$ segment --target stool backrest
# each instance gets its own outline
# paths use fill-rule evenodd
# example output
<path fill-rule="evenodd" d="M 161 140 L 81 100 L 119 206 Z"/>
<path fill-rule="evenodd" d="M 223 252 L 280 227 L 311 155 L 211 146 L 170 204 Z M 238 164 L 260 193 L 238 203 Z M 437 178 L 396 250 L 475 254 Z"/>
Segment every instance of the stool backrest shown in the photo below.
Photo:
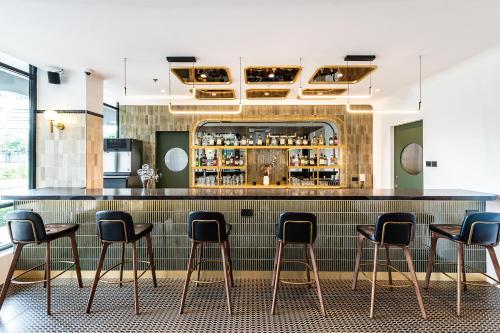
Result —
<path fill-rule="evenodd" d="M 16 210 L 8 214 L 6 218 L 9 232 L 13 244 L 22 243 L 37 243 L 43 241 L 46 237 L 46 233 L 44 223 L 40 215 L 37 213 L 30 210 Z"/>
<path fill-rule="evenodd" d="M 411 213 L 385 213 L 378 217 L 375 229 L 375 241 L 384 244 L 408 246 L 412 242 L 414 235 L 414 231 L 416 223 L 416 216 Z"/>
<path fill-rule="evenodd" d="M 299 212 L 283 212 L 280 216 L 277 231 L 277 238 L 287 243 L 296 243 L 311 244 L 315 241 L 317 234 L 317 220 L 315 215 L 311 213 Z"/>
<path fill-rule="evenodd" d="M 96 213 L 96 222 L 97 232 L 101 240 L 107 242 L 127 242 L 134 239 L 135 232 L 133 220 L 130 214 L 120 211 L 112 211 L 109 210 L 105 211 L 100 211 Z"/>
<path fill-rule="evenodd" d="M 219 212 L 205 211 L 191 211 L 188 216 L 188 227 L 187 229 L 188 237 L 194 241 L 213 242 L 221 242 L 226 237 L 226 222 L 223 214 Z"/>
<path fill-rule="evenodd" d="M 463 221 L 460 236 L 461 241 L 471 244 L 475 244 L 488 246 L 491 245 L 495 246 L 498 245 L 500 236 L 500 213 L 484 212 L 480 213 L 474 213 L 466 216 Z"/>

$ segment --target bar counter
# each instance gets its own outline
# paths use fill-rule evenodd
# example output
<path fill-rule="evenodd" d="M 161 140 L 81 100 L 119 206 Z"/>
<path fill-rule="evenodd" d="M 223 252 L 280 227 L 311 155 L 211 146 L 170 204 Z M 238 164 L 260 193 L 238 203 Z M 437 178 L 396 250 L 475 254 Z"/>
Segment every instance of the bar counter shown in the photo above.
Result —
<path fill-rule="evenodd" d="M 461 224 L 466 211 L 485 211 L 487 201 L 496 199 L 496 195 L 462 190 L 435 190 L 413 191 L 369 189 L 348 189 L 336 190 L 314 189 L 197 189 L 102 189 L 47 188 L 43 189 L 10 191 L 1 195 L 2 200 L 13 200 L 15 209 L 32 209 L 40 214 L 46 223 L 80 223 L 77 236 L 82 268 L 86 270 L 94 270 L 99 253 L 99 241 L 96 235 L 95 214 L 101 210 L 122 210 L 132 214 L 135 223 L 154 223 L 152 235 L 158 270 L 186 270 L 189 246 L 186 230 L 188 212 L 195 210 L 210 210 L 222 212 L 228 223 L 232 224 L 231 243 L 234 269 L 242 271 L 272 270 L 275 243 L 275 225 L 282 211 L 302 211 L 316 214 L 318 221 L 318 236 L 315 245 L 320 271 L 348 272 L 353 270 L 356 245 L 355 225 L 360 224 L 374 224 L 378 215 L 385 212 L 401 211 L 414 213 L 418 218 L 412 250 L 417 272 L 425 271 L 429 242 L 428 225 L 432 223 Z M 466 251 L 466 264 L 481 271 L 486 269 L 485 251 L 470 246 Z M 32 247 L 25 250 L 19 268 L 25 268 L 43 260 L 45 250 L 41 247 Z M 452 242 L 442 242 L 438 249 L 438 260 L 453 261 L 455 253 Z M 69 242 L 62 240 L 53 246 L 55 258 L 67 258 L 70 254 Z M 404 265 L 404 258 L 401 252 L 395 249 L 391 256 L 392 262 L 397 265 Z M 286 252 L 289 257 L 302 258 L 304 249 L 296 247 Z M 217 248 L 207 248 L 208 255 L 216 258 L 220 255 Z M 110 258 L 119 258 L 119 248 L 110 248 Z M 365 260 L 371 258 L 373 249 L 368 247 L 363 254 Z M 285 269 L 304 270 L 291 262 Z M 139 244 L 140 255 L 145 256 L 145 244 Z M 453 272 L 454 267 L 445 265 L 442 269 Z"/>

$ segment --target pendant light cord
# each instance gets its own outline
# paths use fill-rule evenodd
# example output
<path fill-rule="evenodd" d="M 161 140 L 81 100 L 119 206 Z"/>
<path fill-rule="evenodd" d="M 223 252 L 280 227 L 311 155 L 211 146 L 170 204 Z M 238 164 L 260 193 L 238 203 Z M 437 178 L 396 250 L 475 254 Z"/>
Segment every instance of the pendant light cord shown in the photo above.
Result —
<path fill-rule="evenodd" d="M 422 106 L 422 55 L 419 55 L 419 95 L 418 110 L 420 110 Z"/>
<path fill-rule="evenodd" d="M 127 96 L 127 59 L 125 56 L 124 61 L 124 95 Z"/>
<path fill-rule="evenodd" d="M 169 61 L 169 68 L 168 83 L 169 99 L 169 104 L 171 107 L 172 101 L 172 97 L 171 80 L 171 64 Z"/>
<path fill-rule="evenodd" d="M 239 60 L 239 70 L 240 74 L 239 81 L 239 103 L 241 107 L 242 101 L 242 74 L 243 76 L 242 69 L 242 58 L 240 55 Z"/>

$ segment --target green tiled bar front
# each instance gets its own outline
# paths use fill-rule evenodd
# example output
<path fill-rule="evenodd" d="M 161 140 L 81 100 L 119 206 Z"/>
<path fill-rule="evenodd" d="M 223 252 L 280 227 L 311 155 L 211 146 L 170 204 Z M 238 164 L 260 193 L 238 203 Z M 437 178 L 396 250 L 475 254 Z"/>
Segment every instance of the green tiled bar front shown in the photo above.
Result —
<path fill-rule="evenodd" d="M 302 211 L 316 213 L 318 220 L 318 238 L 315 245 L 320 270 L 345 272 L 353 270 L 356 245 L 355 225 L 360 224 L 374 224 L 378 215 L 385 212 L 403 211 L 416 213 L 417 225 L 412 251 L 417 271 L 425 271 L 430 241 L 428 227 L 429 223 L 450 224 L 461 224 L 466 210 L 485 211 L 485 201 L 441 200 L 282 200 L 105 200 L 101 201 L 55 200 L 35 200 L 31 201 L 14 201 L 15 209 L 32 209 L 40 214 L 46 223 L 79 223 L 80 227 L 77 236 L 81 264 L 83 270 L 95 270 L 100 248 L 95 225 L 95 212 L 102 210 L 121 210 L 131 213 L 135 223 L 154 223 L 153 242 L 157 270 L 185 270 L 190 246 L 186 233 L 187 217 L 191 210 L 211 210 L 223 212 L 228 223 L 233 224 L 230 238 L 234 269 L 248 271 L 272 270 L 275 246 L 275 226 L 280 213 L 284 211 Z M 43 262 L 44 256 L 44 246 L 30 246 L 25 248 L 18 268 L 24 269 Z M 467 265 L 483 272 L 487 269 L 484 248 L 467 247 L 465 257 Z M 52 248 L 53 260 L 64 260 L 71 257 L 70 241 L 66 238 L 53 242 Z M 438 245 L 438 261 L 455 261 L 455 247 L 452 242 L 440 241 Z M 395 248 L 390 251 L 393 264 L 405 269 L 404 258 L 401 250 Z M 303 258 L 303 247 L 291 246 L 285 257 Z M 116 245 L 108 249 L 108 258 L 118 260 L 120 248 Z M 205 251 L 205 255 L 214 258 L 220 258 L 219 248 L 212 246 Z M 367 244 L 363 256 L 364 261 L 372 258 L 373 248 Z M 139 245 L 139 255 L 146 258 L 146 244 L 142 239 Z M 253 217 L 241 217 L 241 209 L 253 209 Z M 290 262 L 287 269 L 300 270 L 304 268 Z M 454 271 L 452 264 L 439 267 L 445 271 Z M 53 269 L 63 269 L 62 265 Z M 130 258 L 130 251 L 125 255 Z M 218 266 L 207 266 L 212 269 Z"/>

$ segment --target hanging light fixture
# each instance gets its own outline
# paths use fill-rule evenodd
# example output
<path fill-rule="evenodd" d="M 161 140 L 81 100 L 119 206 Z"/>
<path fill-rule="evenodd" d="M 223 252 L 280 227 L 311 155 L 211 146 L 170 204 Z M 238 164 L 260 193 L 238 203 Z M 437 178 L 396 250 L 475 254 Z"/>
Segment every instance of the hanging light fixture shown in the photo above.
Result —
<path fill-rule="evenodd" d="M 169 101 L 168 108 L 170 113 L 176 115 L 182 115 L 205 114 L 215 114 L 213 115 L 222 114 L 238 114 L 242 112 L 242 88 L 241 84 L 242 80 L 242 59 L 240 56 L 239 61 L 240 72 L 239 85 L 239 104 L 237 105 L 237 109 L 225 111 L 219 110 L 211 110 L 189 109 L 184 109 L 185 105 L 178 105 L 182 109 L 175 109 L 175 105 L 172 105 L 172 97 Z M 192 86 L 193 95 L 194 97 L 195 91 L 195 84 L 193 79 L 193 88 Z M 171 70 L 169 70 L 169 83 L 171 79 Z M 170 84 L 169 85 L 169 95 L 171 95 Z M 233 105 L 224 105 L 227 106 L 235 106 Z M 193 71 L 194 69 L 194 61 L 193 63 Z"/>
<path fill-rule="evenodd" d="M 163 93 L 160 95 L 150 95 L 146 94 L 142 95 L 129 95 L 127 88 L 127 58 L 123 58 L 124 66 L 124 84 L 123 88 L 124 96 L 131 99 L 156 99 L 160 100 L 171 99 L 195 99 L 195 93 L 194 89 L 189 95 L 172 95 L 170 85 L 171 87 L 170 71 L 171 73 L 170 62 L 169 65 L 169 95 L 164 94 L 164 90 L 160 91 Z"/>
<path fill-rule="evenodd" d="M 419 59 L 419 98 L 416 110 L 361 110 L 351 109 L 351 107 L 349 99 L 348 99 L 346 107 L 346 110 L 350 113 L 378 113 L 382 114 L 401 113 L 411 114 L 412 113 L 419 113 L 423 110 L 422 99 L 422 57 L 420 54 Z"/>

